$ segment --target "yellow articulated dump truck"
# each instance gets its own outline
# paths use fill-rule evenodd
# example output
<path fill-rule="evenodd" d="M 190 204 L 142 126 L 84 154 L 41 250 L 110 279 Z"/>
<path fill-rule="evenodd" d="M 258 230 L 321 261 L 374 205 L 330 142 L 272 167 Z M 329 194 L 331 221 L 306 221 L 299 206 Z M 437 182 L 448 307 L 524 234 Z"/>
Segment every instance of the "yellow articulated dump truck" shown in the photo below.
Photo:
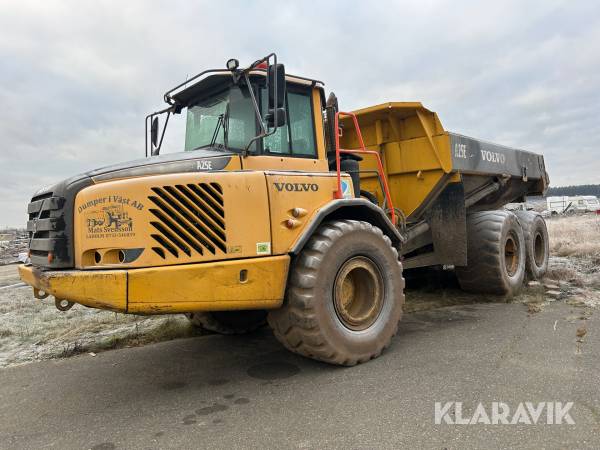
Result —
<path fill-rule="evenodd" d="M 64 311 L 75 304 L 133 314 L 186 314 L 193 324 L 218 333 L 241 334 L 269 323 L 277 339 L 292 352 L 334 364 L 353 365 L 379 356 L 397 331 L 404 301 L 403 269 L 431 266 L 454 268 L 462 289 L 510 296 L 521 288 L 524 278 L 541 278 L 548 265 L 548 236 L 543 218 L 531 212 L 505 212 L 503 205 L 546 190 L 548 181 L 542 156 L 485 142 L 445 131 L 436 114 L 417 103 L 387 103 L 347 113 L 339 110 L 335 95 L 325 96 L 323 82 L 287 74 L 273 53 L 243 69 L 234 58 L 222 69 L 207 70 L 168 91 L 164 97 L 167 107 L 146 117 L 146 158 L 81 174 L 36 192 L 29 205 L 30 262 L 19 267 L 21 279 L 33 287 L 35 298 L 54 296 L 57 308 Z M 185 152 L 159 154 L 171 115 L 186 114 Z"/>

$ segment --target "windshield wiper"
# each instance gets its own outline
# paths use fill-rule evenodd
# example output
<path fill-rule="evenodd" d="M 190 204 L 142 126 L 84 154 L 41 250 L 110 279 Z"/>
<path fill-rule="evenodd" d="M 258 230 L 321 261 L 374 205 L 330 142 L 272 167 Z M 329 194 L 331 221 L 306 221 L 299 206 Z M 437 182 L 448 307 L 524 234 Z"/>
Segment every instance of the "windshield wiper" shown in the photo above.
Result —
<path fill-rule="evenodd" d="M 222 114 L 218 116 L 218 118 L 217 123 L 210 143 L 209 146 L 214 146 L 216 142 L 217 137 L 221 127 L 223 125 L 224 119 L 224 114 Z"/>
<path fill-rule="evenodd" d="M 210 144 L 210 146 L 215 146 L 216 141 L 221 127 L 223 127 L 224 137 L 224 144 L 219 144 L 220 146 L 227 147 L 228 143 L 228 130 L 229 108 L 229 103 L 227 102 L 224 114 L 219 114 L 218 119 Z"/>
<path fill-rule="evenodd" d="M 229 106 L 230 106 L 229 102 L 227 102 L 225 111 L 223 119 L 224 139 L 224 147 L 226 148 L 228 147 L 228 143 L 229 123 Z"/>

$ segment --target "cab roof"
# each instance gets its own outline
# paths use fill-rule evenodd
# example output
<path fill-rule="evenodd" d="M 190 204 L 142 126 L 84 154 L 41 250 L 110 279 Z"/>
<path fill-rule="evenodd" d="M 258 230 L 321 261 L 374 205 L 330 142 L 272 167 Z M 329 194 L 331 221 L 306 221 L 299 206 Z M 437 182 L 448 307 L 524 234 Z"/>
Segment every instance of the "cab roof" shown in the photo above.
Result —
<path fill-rule="evenodd" d="M 185 107 L 203 92 L 209 91 L 216 87 L 233 81 L 232 72 L 223 68 L 222 70 L 209 70 L 202 73 L 198 76 L 199 80 L 190 80 L 190 82 L 185 82 L 167 92 L 164 97 L 165 101 L 170 104 L 176 104 Z M 294 75 L 286 75 L 286 83 L 290 83 L 314 87 L 316 86 L 323 89 L 324 84 L 320 81 Z M 249 72 L 249 76 L 255 79 L 266 77 L 266 69 L 256 69 Z"/>

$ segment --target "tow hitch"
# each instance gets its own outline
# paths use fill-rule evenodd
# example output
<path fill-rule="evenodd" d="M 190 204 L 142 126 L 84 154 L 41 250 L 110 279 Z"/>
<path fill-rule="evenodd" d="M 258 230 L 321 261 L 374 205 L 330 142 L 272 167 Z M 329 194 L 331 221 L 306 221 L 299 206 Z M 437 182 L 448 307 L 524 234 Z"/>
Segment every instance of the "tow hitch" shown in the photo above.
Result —
<path fill-rule="evenodd" d="M 57 309 L 64 312 L 65 311 L 69 311 L 67 310 L 71 309 L 74 304 L 74 302 L 64 299 L 55 298 L 55 305 Z"/>

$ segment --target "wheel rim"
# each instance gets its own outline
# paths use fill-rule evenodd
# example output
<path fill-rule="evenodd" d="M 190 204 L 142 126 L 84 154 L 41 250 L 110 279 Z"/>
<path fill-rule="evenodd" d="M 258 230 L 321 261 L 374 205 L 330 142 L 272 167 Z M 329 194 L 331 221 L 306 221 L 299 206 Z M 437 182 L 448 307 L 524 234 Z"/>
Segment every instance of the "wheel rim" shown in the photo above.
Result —
<path fill-rule="evenodd" d="M 541 233 L 536 233 L 534 241 L 534 261 L 537 267 L 541 267 L 543 265 L 545 253 L 545 249 L 544 240 Z"/>
<path fill-rule="evenodd" d="M 519 264 L 519 250 L 518 246 L 517 241 L 512 234 L 507 237 L 504 248 L 505 264 L 506 270 L 509 276 L 514 276 L 517 271 Z"/>
<path fill-rule="evenodd" d="M 363 256 L 359 256 L 350 259 L 344 263 L 338 272 L 334 286 L 334 303 L 336 314 L 344 326 L 352 330 L 363 330 L 371 326 L 377 319 L 383 306 L 384 290 L 383 279 L 379 269 L 373 261 Z"/>

